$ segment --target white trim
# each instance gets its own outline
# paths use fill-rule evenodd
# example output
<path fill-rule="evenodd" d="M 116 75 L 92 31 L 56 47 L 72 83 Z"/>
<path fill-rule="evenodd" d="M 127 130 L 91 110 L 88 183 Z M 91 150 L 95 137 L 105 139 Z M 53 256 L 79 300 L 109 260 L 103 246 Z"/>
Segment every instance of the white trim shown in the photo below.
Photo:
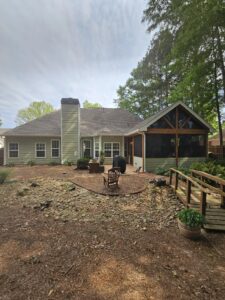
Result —
<path fill-rule="evenodd" d="M 96 158 L 95 155 L 95 137 L 93 137 L 93 158 L 95 159 Z"/>
<path fill-rule="evenodd" d="M 110 157 L 106 156 L 105 155 L 105 144 L 111 144 L 111 154 L 112 156 L 113 154 L 113 146 L 112 145 L 115 144 L 119 144 L 119 156 L 121 152 L 121 149 L 120 144 L 122 143 L 118 142 L 104 142 L 103 145 L 103 149 L 104 155 L 106 159 L 111 158 L 113 158 L 113 156 Z"/>
<path fill-rule="evenodd" d="M 51 139 L 51 158 L 60 158 L 61 147 L 60 146 L 61 146 L 60 143 L 60 139 Z M 59 148 L 53 148 L 52 146 L 52 142 L 54 141 L 58 141 L 59 142 Z M 58 149 L 59 151 L 59 155 L 57 156 L 52 156 L 52 150 L 54 149 Z"/>
<path fill-rule="evenodd" d="M 102 148 L 102 136 L 99 136 L 99 156 L 101 156 Z"/>
<path fill-rule="evenodd" d="M 4 140 L 4 160 L 3 164 L 6 165 L 7 157 L 6 159 L 7 149 L 6 137 Z"/>
<path fill-rule="evenodd" d="M 8 142 L 8 154 L 8 158 L 13 159 L 19 158 L 19 143 L 17 142 Z M 10 147 L 9 145 L 11 144 L 18 144 L 18 156 L 14 157 L 12 157 L 9 155 L 10 153 Z M 17 151 L 15 150 L 11 150 L 12 151 Z"/>
<path fill-rule="evenodd" d="M 37 142 L 36 144 L 35 142 L 35 158 L 38 159 L 42 159 L 47 157 L 46 154 L 47 150 L 46 143 L 41 142 Z M 36 148 L 37 144 L 44 144 L 45 146 L 45 150 L 37 150 L 40 151 L 45 151 L 45 156 L 43 157 L 37 157 L 36 153 L 37 155 L 37 151 Z"/>

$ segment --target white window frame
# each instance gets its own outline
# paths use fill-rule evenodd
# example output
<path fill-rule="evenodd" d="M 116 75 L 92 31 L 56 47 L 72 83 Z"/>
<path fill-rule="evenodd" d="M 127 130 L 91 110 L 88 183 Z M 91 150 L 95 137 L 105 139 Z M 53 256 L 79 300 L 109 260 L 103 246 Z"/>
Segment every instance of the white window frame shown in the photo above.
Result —
<path fill-rule="evenodd" d="M 8 142 L 8 158 L 10 158 L 14 159 L 19 158 L 19 143 L 17 142 Z M 18 150 L 10 150 L 10 144 L 17 144 L 18 146 Z M 17 151 L 18 152 L 18 156 L 16 157 L 11 157 L 10 154 L 11 151 Z"/>
<path fill-rule="evenodd" d="M 46 143 L 40 142 L 36 143 L 35 144 L 35 158 L 37 159 L 41 159 L 46 158 L 46 150 L 47 152 L 46 147 Z M 37 151 L 44 151 L 45 152 L 45 156 L 43 157 L 37 157 Z M 44 144 L 45 146 L 45 150 L 37 150 L 37 145 L 39 144 Z"/>
<path fill-rule="evenodd" d="M 89 149 L 90 149 L 90 154 L 91 154 L 92 150 L 92 139 L 88 139 L 88 137 L 86 140 L 86 138 L 82 140 L 82 155 L 84 158 L 84 153 L 85 151 L 83 147 L 85 141 L 91 142 L 90 143 L 90 148 L 86 148 Z M 90 157 L 94 156 L 92 155 L 90 155 Z"/>
<path fill-rule="evenodd" d="M 107 158 L 113 158 L 113 144 L 119 144 L 119 156 L 121 152 L 120 143 L 121 142 L 104 142 L 104 149 L 103 147 L 104 151 L 104 155 L 105 153 L 105 144 L 111 144 L 111 156 L 110 157 L 106 156 L 104 157 Z"/>
<path fill-rule="evenodd" d="M 61 152 L 60 147 L 60 140 L 58 139 L 52 139 L 51 142 L 51 158 L 59 158 L 60 156 L 60 150 Z M 59 143 L 59 147 L 58 148 L 54 148 L 52 147 L 52 143 L 53 141 L 57 141 Z M 53 156 L 52 154 L 52 150 L 55 149 L 59 150 L 59 152 L 58 156 Z"/>

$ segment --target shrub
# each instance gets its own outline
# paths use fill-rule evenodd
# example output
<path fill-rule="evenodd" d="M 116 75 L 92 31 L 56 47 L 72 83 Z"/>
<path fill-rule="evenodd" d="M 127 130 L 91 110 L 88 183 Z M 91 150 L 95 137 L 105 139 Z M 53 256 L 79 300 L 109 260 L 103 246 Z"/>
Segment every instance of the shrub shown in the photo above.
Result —
<path fill-rule="evenodd" d="M 215 161 L 209 161 L 207 162 L 197 162 L 192 164 L 190 168 L 196 170 L 205 172 L 215 176 L 218 176 L 225 179 L 225 167 L 219 164 L 215 163 Z"/>
<path fill-rule="evenodd" d="M 35 164 L 35 162 L 31 160 L 27 162 L 27 165 L 32 166 L 36 165 Z"/>
<path fill-rule="evenodd" d="M 13 163 L 9 163 L 5 166 L 8 167 L 14 167 L 16 165 Z"/>
<path fill-rule="evenodd" d="M 101 151 L 100 154 L 100 165 L 103 165 L 105 160 L 105 156 L 103 151 Z"/>
<path fill-rule="evenodd" d="M 201 227 L 204 223 L 204 216 L 200 213 L 194 209 L 186 208 L 182 210 L 178 213 L 178 219 L 183 223 L 188 226 L 192 228 L 195 227 Z"/>
<path fill-rule="evenodd" d="M 163 167 L 157 167 L 155 170 L 156 175 L 168 175 L 169 170 Z"/>
<path fill-rule="evenodd" d="M 81 158 L 77 160 L 77 169 L 88 169 L 89 158 Z"/>
<path fill-rule="evenodd" d="M 0 184 L 3 184 L 6 180 L 8 177 L 10 173 L 9 170 L 3 169 L 1 170 L 0 171 Z"/>
<path fill-rule="evenodd" d="M 67 166 L 72 166 L 73 163 L 71 161 L 67 160 L 66 160 L 62 163 Z"/>

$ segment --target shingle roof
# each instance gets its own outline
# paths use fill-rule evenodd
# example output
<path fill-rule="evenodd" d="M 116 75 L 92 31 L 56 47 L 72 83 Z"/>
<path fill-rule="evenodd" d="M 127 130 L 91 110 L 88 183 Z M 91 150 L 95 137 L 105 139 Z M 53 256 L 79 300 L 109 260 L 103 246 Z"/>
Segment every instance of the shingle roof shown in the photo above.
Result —
<path fill-rule="evenodd" d="M 0 137 L 2 135 L 9 130 L 11 129 L 7 128 L 0 128 Z"/>
<path fill-rule="evenodd" d="M 80 108 L 80 131 L 81 137 L 104 135 L 128 135 L 142 131 L 146 131 L 148 127 L 170 111 L 179 105 L 183 106 L 188 111 L 194 116 L 211 131 L 213 131 L 212 127 L 193 111 L 181 102 L 178 102 L 162 110 L 150 117 L 144 120 L 141 119 L 137 116 L 125 110 L 117 108 L 102 108 L 90 109 Z M 5 132 L 4 136 L 38 136 L 61 137 L 61 110 L 58 110 L 42 117 Z"/>
<path fill-rule="evenodd" d="M 81 122 L 80 125 L 80 132 L 81 136 L 113 135 L 124 135 L 129 129 L 133 127 L 142 120 L 137 116 L 131 113 L 126 110 L 120 109 L 107 108 L 87 109 L 81 108 L 80 111 L 81 116 L 80 117 Z M 19 126 L 5 133 L 6 136 L 42 136 L 61 137 L 61 110 L 58 110 L 42 117 L 29 122 L 25 124 Z"/>

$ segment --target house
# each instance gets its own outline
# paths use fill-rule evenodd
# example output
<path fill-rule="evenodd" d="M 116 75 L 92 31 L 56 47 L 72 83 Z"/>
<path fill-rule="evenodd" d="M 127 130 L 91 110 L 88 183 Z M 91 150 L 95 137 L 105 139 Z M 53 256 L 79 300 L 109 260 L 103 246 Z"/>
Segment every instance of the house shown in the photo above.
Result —
<path fill-rule="evenodd" d="M 8 128 L 0 128 L 0 149 L 4 147 L 4 133 L 10 129 Z"/>
<path fill-rule="evenodd" d="M 146 171 L 153 171 L 158 167 L 162 167 L 167 168 L 175 166 L 187 165 L 195 161 L 204 160 L 207 156 L 208 133 L 213 129 L 194 112 L 181 102 L 176 103 L 168 107 L 147 119 L 143 120 L 131 113 L 125 110 L 116 108 L 108 108 L 88 109 L 80 108 L 79 99 L 63 98 L 61 101 L 61 109 L 5 132 L 4 164 L 25 164 L 29 161 L 33 161 L 38 164 L 46 164 L 51 162 L 62 163 L 70 161 L 76 164 L 77 159 L 81 157 L 93 157 L 98 158 L 102 150 L 105 156 L 105 164 L 111 164 L 114 156 L 119 155 L 125 156 L 127 162 Z"/>

